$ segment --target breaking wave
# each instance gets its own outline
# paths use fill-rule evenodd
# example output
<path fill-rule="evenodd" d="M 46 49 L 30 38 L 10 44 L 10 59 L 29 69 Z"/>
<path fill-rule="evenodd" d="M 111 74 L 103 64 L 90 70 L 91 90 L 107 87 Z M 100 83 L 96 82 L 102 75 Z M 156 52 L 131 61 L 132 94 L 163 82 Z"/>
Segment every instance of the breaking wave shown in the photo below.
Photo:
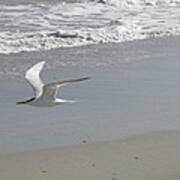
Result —
<path fill-rule="evenodd" d="M 55 48 L 80 46 L 92 44 L 129 41 L 154 37 L 176 35 L 180 35 L 180 0 L 98 0 L 90 0 L 82 1 L 56 1 L 56 3 L 52 3 L 52 1 L 38 2 L 34 2 L 23 4 L 1 4 L 0 19 L 0 53 L 16 53 L 26 51 L 30 51 L 47 50 Z"/>

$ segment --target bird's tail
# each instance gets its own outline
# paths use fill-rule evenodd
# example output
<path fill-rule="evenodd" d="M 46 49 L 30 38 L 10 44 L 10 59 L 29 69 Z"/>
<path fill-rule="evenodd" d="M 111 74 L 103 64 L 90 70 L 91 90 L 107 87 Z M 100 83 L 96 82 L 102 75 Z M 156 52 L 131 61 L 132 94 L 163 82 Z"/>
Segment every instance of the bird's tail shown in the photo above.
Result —
<path fill-rule="evenodd" d="M 72 104 L 72 103 L 76 103 L 78 101 L 70 100 L 66 100 L 66 102 Z"/>

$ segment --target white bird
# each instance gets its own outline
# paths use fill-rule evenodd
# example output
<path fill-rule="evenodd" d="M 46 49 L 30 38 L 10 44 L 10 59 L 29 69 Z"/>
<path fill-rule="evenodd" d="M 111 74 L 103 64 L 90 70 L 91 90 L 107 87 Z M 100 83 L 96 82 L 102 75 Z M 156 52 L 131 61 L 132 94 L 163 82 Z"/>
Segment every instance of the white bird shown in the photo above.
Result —
<path fill-rule="evenodd" d="M 44 67 L 45 61 L 42 61 L 36 64 L 26 71 L 25 78 L 29 83 L 32 87 L 34 91 L 34 97 L 28 99 L 24 101 L 16 102 L 16 104 L 26 104 L 34 106 L 46 107 L 50 107 L 53 106 L 68 103 L 72 103 L 76 101 L 74 101 L 56 98 L 58 88 L 62 86 L 70 84 L 70 83 L 82 81 L 90 79 L 89 77 L 82 78 L 62 81 L 46 84 L 44 85 L 40 78 L 40 73 Z"/>

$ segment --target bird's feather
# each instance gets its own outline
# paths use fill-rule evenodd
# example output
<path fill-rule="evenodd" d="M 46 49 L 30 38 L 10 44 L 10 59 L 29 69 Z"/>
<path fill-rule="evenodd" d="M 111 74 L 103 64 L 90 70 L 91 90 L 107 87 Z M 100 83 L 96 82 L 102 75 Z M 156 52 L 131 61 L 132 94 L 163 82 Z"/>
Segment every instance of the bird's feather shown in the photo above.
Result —
<path fill-rule="evenodd" d="M 89 77 L 85 77 L 85 78 L 74 79 L 70 80 L 60 81 L 52 83 L 50 83 L 46 85 L 43 86 L 43 92 L 41 96 L 41 98 L 48 99 L 54 99 L 56 98 L 57 90 L 59 87 L 67 85 L 71 83 L 82 81 L 90 79 Z"/>
<path fill-rule="evenodd" d="M 40 78 L 40 73 L 44 66 L 45 62 L 46 61 L 42 61 L 36 64 L 26 71 L 25 78 L 29 83 L 31 85 L 35 92 L 35 96 L 38 97 L 42 94 L 43 86 L 44 85 Z"/>

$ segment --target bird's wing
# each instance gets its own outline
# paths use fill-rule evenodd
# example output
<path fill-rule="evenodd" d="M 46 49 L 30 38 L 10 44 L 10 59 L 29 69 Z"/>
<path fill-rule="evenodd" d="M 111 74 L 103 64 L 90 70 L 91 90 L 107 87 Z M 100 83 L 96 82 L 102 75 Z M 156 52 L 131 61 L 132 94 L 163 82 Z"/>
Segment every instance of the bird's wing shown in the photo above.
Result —
<path fill-rule="evenodd" d="M 38 97 L 42 94 L 43 86 L 44 85 L 41 80 L 39 74 L 40 76 L 40 73 L 44 66 L 45 62 L 46 61 L 42 61 L 36 64 L 26 71 L 25 78 L 30 84 L 34 90 L 35 92 L 35 96 Z"/>
<path fill-rule="evenodd" d="M 67 85 L 71 83 L 82 81 L 90 79 L 89 77 L 85 77 L 85 78 L 76 79 L 61 81 L 48 84 L 43 86 L 43 95 L 42 93 L 41 98 L 48 99 L 55 99 L 57 93 L 57 89 L 62 86 Z"/>

